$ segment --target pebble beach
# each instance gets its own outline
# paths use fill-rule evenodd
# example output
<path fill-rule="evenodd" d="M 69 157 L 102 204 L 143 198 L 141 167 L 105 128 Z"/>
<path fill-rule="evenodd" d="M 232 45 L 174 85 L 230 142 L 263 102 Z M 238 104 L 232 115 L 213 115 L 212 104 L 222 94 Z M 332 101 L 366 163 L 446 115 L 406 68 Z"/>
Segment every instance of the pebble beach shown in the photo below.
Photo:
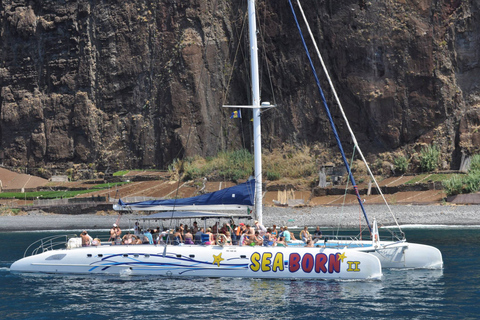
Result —
<path fill-rule="evenodd" d="M 132 227 L 134 223 L 141 215 L 127 214 L 118 215 L 117 213 L 82 214 L 78 215 L 52 214 L 41 211 L 36 211 L 21 215 L 0 215 L 0 232 L 19 231 L 65 230 L 74 230 L 85 229 L 89 230 L 110 229 L 115 222 L 124 229 Z M 357 228 L 360 224 L 365 226 L 365 221 L 359 206 L 346 206 L 342 207 L 330 206 L 318 206 L 301 208 L 281 207 L 264 207 L 263 214 L 263 221 L 265 226 L 270 226 L 274 224 L 278 226 L 285 225 L 292 227 L 314 226 L 318 225 L 323 227 Z M 390 207 L 399 225 L 404 226 L 420 225 L 427 226 L 475 226 L 480 227 L 480 205 L 394 205 Z M 366 205 L 366 212 L 371 223 L 375 217 L 380 226 L 393 226 L 397 223 L 385 205 Z M 152 226 L 160 224 L 159 222 L 150 222 Z M 192 220 L 182 221 L 187 224 L 191 224 Z"/>

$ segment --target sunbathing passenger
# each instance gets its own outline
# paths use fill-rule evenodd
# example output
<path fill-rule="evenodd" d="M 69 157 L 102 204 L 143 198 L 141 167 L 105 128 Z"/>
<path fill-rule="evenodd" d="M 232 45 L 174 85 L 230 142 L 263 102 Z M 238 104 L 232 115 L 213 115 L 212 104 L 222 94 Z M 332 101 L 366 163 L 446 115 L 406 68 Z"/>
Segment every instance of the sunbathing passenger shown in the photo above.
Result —
<path fill-rule="evenodd" d="M 314 247 L 314 244 L 312 240 L 307 240 L 305 248 L 306 247 Z"/>

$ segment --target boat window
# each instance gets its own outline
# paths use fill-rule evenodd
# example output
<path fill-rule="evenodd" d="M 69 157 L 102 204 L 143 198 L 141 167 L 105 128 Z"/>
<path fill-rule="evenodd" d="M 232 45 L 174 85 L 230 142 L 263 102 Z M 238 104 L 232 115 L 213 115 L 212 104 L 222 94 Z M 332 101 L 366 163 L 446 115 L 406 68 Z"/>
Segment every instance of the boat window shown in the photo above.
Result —
<path fill-rule="evenodd" d="M 87 254 L 87 257 L 92 257 L 92 254 Z"/>
<path fill-rule="evenodd" d="M 66 255 L 67 254 L 57 254 L 50 256 L 45 259 L 46 260 L 59 260 L 63 259 Z"/>
<path fill-rule="evenodd" d="M 123 254 L 123 257 L 128 257 L 128 254 Z"/>
<path fill-rule="evenodd" d="M 246 255 L 241 255 L 240 258 L 242 259 L 246 259 Z"/>
<path fill-rule="evenodd" d="M 190 254 L 189 257 L 191 258 L 195 258 L 195 255 L 194 254 Z"/>
<path fill-rule="evenodd" d="M 103 254 L 98 254 L 98 257 L 103 257 Z"/>
<path fill-rule="evenodd" d="M 151 256 L 149 254 L 145 254 L 144 256 L 145 258 L 149 258 Z"/>
<path fill-rule="evenodd" d="M 179 254 L 176 255 L 177 258 L 181 258 L 183 256 Z"/>
<path fill-rule="evenodd" d="M 137 258 L 140 256 L 138 254 L 134 254 L 134 257 Z"/>

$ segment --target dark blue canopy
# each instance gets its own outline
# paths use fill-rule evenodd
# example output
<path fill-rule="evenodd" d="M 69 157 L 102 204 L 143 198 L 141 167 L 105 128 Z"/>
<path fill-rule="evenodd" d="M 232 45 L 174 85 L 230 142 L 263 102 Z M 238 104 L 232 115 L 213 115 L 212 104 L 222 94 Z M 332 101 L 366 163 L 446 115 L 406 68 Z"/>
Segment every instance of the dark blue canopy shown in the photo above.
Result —
<path fill-rule="evenodd" d="M 147 211 L 176 210 L 191 210 L 194 208 L 205 210 L 230 210 L 243 209 L 254 206 L 255 179 L 252 179 L 244 183 L 228 188 L 223 189 L 218 191 L 194 197 L 179 199 L 153 200 L 130 203 L 125 203 L 119 199 L 118 205 L 114 206 L 114 210 L 138 210 Z"/>

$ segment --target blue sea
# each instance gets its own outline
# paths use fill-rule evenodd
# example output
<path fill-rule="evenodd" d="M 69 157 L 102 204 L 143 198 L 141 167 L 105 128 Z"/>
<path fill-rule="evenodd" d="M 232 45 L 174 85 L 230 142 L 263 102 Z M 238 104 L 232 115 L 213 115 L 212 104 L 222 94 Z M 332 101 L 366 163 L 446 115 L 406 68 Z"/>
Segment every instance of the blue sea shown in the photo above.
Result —
<path fill-rule="evenodd" d="M 83 276 L 12 274 L 9 270 L 10 264 L 21 257 L 29 244 L 36 240 L 53 234 L 52 232 L 0 233 L 0 319 L 213 319 L 401 319 L 480 319 L 480 228 L 444 228 L 428 229 L 405 229 L 408 241 L 433 245 L 442 251 L 444 262 L 444 270 L 384 270 L 383 281 L 305 281 L 226 279 L 166 279 L 155 277 Z M 91 235 L 103 235 L 106 233 L 91 231 Z"/>

